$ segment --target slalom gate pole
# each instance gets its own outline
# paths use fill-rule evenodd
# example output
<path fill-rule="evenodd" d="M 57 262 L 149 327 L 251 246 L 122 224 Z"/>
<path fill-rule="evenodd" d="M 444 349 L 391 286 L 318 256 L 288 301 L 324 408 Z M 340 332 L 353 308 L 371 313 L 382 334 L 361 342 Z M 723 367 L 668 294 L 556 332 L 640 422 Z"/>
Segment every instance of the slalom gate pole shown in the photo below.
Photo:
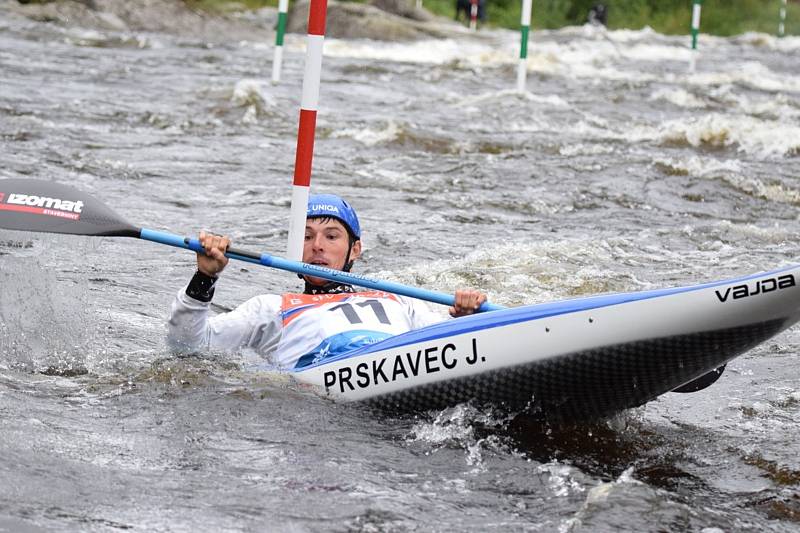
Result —
<path fill-rule="evenodd" d="M 311 0 L 309 11 L 307 45 L 296 153 L 289 230 L 286 255 L 289 260 L 299 261 L 302 257 L 303 245 L 307 207 L 310 186 L 317 111 L 319 98 L 323 48 L 326 22 L 327 0 Z"/>
<path fill-rule="evenodd" d="M 470 30 L 475 31 L 477 30 L 478 0 L 471 0 L 470 2 L 471 6 L 470 11 L 470 24 L 469 26 Z"/>
<path fill-rule="evenodd" d="M 700 25 L 702 2 L 704 0 L 693 0 L 692 23 L 691 29 L 692 41 L 692 53 L 690 61 L 690 71 L 695 72 L 695 67 L 697 47 Z"/>
<path fill-rule="evenodd" d="M 528 42 L 531 20 L 532 0 L 522 0 L 521 27 L 520 31 L 521 37 L 521 42 L 517 73 L 517 91 L 521 93 L 525 92 L 527 72 L 527 62 Z"/>
<path fill-rule="evenodd" d="M 784 37 L 785 33 L 785 23 L 787 7 L 787 0 L 781 0 L 780 14 L 778 30 L 778 37 Z"/>
<path fill-rule="evenodd" d="M 282 65 L 284 39 L 284 35 L 286 26 L 288 9 L 288 0 L 279 0 L 278 13 L 278 21 L 275 46 L 273 59 L 272 78 L 272 83 L 277 83 L 280 81 Z"/>

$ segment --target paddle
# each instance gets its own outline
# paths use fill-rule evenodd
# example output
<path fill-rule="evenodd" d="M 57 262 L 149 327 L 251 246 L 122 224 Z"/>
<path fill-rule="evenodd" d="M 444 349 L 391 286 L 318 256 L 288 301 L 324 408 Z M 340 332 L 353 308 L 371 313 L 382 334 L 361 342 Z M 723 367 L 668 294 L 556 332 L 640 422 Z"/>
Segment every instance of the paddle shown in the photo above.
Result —
<path fill-rule="evenodd" d="M 35 180 L 6 179 L 0 181 L 0 229 L 92 236 L 119 237 L 130 237 L 200 252 L 204 251 L 198 240 L 158 231 L 134 227 L 97 199 L 72 187 L 51 182 Z M 362 276 L 271 256 L 230 248 L 226 254 L 229 258 L 289 271 L 407 296 L 450 306 L 454 304 L 454 296 L 404 285 L 392 282 L 376 280 Z M 718 379 L 725 365 L 678 388 L 673 392 L 694 392 L 706 388 Z M 484 302 L 479 311 L 499 310 L 504 307 Z"/>
<path fill-rule="evenodd" d="M 9 179 L 0 181 L 0 229 L 91 236 L 118 237 L 131 237 L 199 252 L 205 251 L 198 239 L 185 237 L 144 228 L 137 228 L 127 222 L 99 200 L 72 187 L 52 182 L 36 180 Z M 363 276 L 259 253 L 230 248 L 225 255 L 230 258 L 274 268 L 406 296 L 450 306 L 454 305 L 455 296 L 387 281 L 376 280 Z M 486 302 L 480 306 L 479 311 L 499 310 L 504 307 Z"/>

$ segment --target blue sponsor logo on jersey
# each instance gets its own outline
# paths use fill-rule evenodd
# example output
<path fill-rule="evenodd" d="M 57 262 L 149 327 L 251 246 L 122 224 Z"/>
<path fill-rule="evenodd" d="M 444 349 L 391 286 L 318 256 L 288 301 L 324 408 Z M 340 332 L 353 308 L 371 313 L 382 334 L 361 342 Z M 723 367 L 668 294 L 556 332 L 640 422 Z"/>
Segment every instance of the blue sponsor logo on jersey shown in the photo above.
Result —
<path fill-rule="evenodd" d="M 311 351 L 299 358 L 299 359 L 294 369 L 299 369 L 316 363 L 326 358 L 334 356 L 371 344 L 384 340 L 393 335 L 387 333 L 368 330 L 355 330 L 337 334 L 327 338 Z"/>

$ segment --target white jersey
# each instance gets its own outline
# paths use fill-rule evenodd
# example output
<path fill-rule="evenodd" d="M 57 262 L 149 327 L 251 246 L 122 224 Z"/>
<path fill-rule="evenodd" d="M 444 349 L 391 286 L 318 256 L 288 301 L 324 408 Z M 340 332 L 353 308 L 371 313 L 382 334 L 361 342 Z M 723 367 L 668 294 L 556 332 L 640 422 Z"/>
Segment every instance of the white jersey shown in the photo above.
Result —
<path fill-rule="evenodd" d="M 181 352 L 212 351 L 235 351 L 248 348 L 270 358 L 273 365 L 281 369 L 300 368 L 329 357 L 402 333 L 442 321 L 443 317 L 429 309 L 424 302 L 380 291 L 311 295 L 306 294 L 266 295 L 254 297 L 232 311 L 212 317 L 207 316 L 210 303 L 201 302 L 190 297 L 182 290 L 173 302 L 169 322 L 168 342 L 173 348 Z"/>

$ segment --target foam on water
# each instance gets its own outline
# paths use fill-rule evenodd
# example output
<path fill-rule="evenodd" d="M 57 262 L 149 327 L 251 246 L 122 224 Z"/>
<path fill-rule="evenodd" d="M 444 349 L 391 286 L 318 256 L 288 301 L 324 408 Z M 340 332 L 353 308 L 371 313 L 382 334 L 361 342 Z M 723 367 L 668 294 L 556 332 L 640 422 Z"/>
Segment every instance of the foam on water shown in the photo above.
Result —
<path fill-rule="evenodd" d="M 579 475 L 575 468 L 569 465 L 552 461 L 541 465 L 537 468 L 538 472 L 547 474 L 548 482 L 554 495 L 562 498 L 585 492 L 586 488 L 578 479 Z"/>
<path fill-rule="evenodd" d="M 639 30 L 631 29 L 623 29 L 609 30 L 601 26 L 589 24 L 581 26 L 565 27 L 554 32 L 561 35 L 574 35 L 594 37 L 599 34 L 603 34 L 612 40 L 619 43 L 628 43 L 632 41 L 649 41 L 658 38 L 664 39 L 664 36 L 657 34 L 650 26 L 645 26 Z"/>
<path fill-rule="evenodd" d="M 678 524 L 691 528 L 690 524 L 697 518 L 697 513 L 688 505 L 671 498 L 669 494 L 654 488 L 634 478 L 634 467 L 629 467 L 613 481 L 600 484 L 589 490 L 582 506 L 574 516 L 562 523 L 559 531 L 565 533 L 572 531 L 607 529 L 611 530 L 615 529 L 632 530 L 647 529 L 652 522 Z M 623 506 L 628 510 L 624 514 L 619 511 Z M 638 507 L 638 512 L 633 510 Z"/>
<path fill-rule="evenodd" d="M 377 43 L 369 40 L 353 41 L 334 39 L 325 39 L 325 56 L 407 63 L 417 63 L 441 65 L 451 63 L 461 63 L 474 66 L 503 64 L 511 62 L 513 57 L 509 50 L 496 48 L 481 42 L 448 39 L 415 41 L 410 43 Z"/>
<path fill-rule="evenodd" d="M 647 44 L 638 44 L 633 46 L 625 47 L 622 52 L 622 56 L 626 59 L 661 64 L 667 62 L 687 62 L 691 59 L 692 50 L 687 47 L 679 45 L 675 46 Z"/>
<path fill-rule="evenodd" d="M 778 37 L 774 35 L 757 32 L 746 32 L 731 39 L 734 43 L 755 47 L 765 47 L 771 50 L 777 50 L 783 52 L 792 52 L 800 49 L 800 37 L 796 36 L 790 36 Z"/>
<path fill-rule="evenodd" d="M 133 34 L 123 33 L 119 34 L 113 33 L 107 33 L 95 30 L 85 29 L 65 29 L 65 42 L 75 46 L 86 47 L 115 48 L 132 48 L 145 49 L 163 46 L 159 42 L 154 41 L 152 37 L 139 34 Z"/>
<path fill-rule="evenodd" d="M 276 103 L 275 99 L 269 92 L 268 85 L 265 81 L 252 79 L 242 79 L 237 82 L 233 90 L 230 100 L 233 105 L 246 108 L 245 113 L 241 119 L 243 123 L 250 124 L 254 124 L 258 122 L 258 117 L 264 115 L 268 109 L 276 107 Z"/>
<path fill-rule="evenodd" d="M 711 157 L 692 156 L 684 159 L 666 158 L 659 158 L 654 161 L 654 165 L 668 174 L 677 175 L 684 175 L 711 180 L 721 180 L 733 187 L 752 196 L 776 202 L 794 205 L 800 205 L 800 189 L 792 187 L 776 179 L 772 182 L 766 182 L 759 178 L 746 176 L 741 160 L 733 159 L 726 159 L 722 160 Z"/>
<path fill-rule="evenodd" d="M 735 99 L 735 102 L 743 112 L 751 115 L 783 121 L 800 118 L 800 103 L 797 99 L 792 99 L 783 94 L 779 94 L 774 97 L 766 99 L 757 100 L 753 100 L 745 96 Z"/>
<path fill-rule="evenodd" d="M 346 128 L 338 129 L 330 135 L 334 138 L 350 138 L 367 146 L 373 146 L 377 144 L 389 143 L 396 140 L 404 132 L 404 127 L 394 120 L 390 119 L 380 126 L 376 127 L 356 128 Z"/>
<path fill-rule="evenodd" d="M 660 76 L 653 74 L 643 63 L 670 64 L 687 64 L 692 53 L 684 39 L 664 38 L 658 43 L 647 42 L 654 34 L 651 29 L 606 31 L 587 25 L 579 27 L 537 32 L 530 44 L 527 65 L 529 71 L 575 78 L 587 78 L 611 81 L 652 82 L 664 79 L 682 83 L 686 82 L 706 88 L 727 84 L 739 84 L 768 91 L 800 91 L 800 80 L 793 76 L 776 74 L 759 62 L 747 61 L 734 64 L 702 66 L 704 55 L 700 54 L 700 66 L 695 73 L 687 73 L 682 66 Z M 505 30 L 484 30 L 481 39 L 462 38 L 419 41 L 407 43 L 390 43 L 365 40 L 352 41 L 328 38 L 325 42 L 325 56 L 402 63 L 464 66 L 469 67 L 499 67 L 515 64 L 518 59 L 519 34 Z M 710 49 L 714 51 L 744 41 L 761 38 L 743 36 L 727 39 L 703 35 L 703 51 Z M 785 51 L 793 51 L 799 38 L 790 37 L 778 40 L 776 46 Z M 305 42 L 296 35 L 294 40 L 286 44 L 287 48 L 302 52 Z M 576 34 L 582 38 L 563 41 L 563 37 Z"/>
<path fill-rule="evenodd" d="M 800 153 L 800 126 L 748 117 L 716 113 L 709 113 L 698 117 L 670 120 L 655 128 L 644 127 L 638 128 L 632 133 L 625 135 L 630 140 L 642 141 L 651 140 L 666 144 L 680 144 L 685 143 L 694 147 L 719 148 L 733 148 L 748 155 L 764 159 L 793 156 Z"/>
<path fill-rule="evenodd" d="M 471 106 L 481 104 L 489 104 L 496 105 L 508 102 L 515 106 L 521 98 L 526 101 L 551 107 L 560 108 L 569 108 L 569 103 L 560 96 L 554 94 L 548 95 L 544 95 L 527 91 L 521 93 L 514 89 L 504 89 L 506 90 L 495 91 L 474 95 L 467 95 L 452 93 L 448 94 L 448 100 L 456 104 L 457 107 Z"/>
<path fill-rule="evenodd" d="M 800 78 L 791 75 L 775 73 L 759 61 L 745 61 L 734 65 L 725 65 L 726 69 L 722 69 L 718 66 L 710 67 L 706 70 L 698 67 L 697 71 L 688 75 L 685 79 L 688 84 L 705 87 L 713 87 L 721 85 L 736 84 L 745 87 L 771 92 L 800 92 Z"/>
<path fill-rule="evenodd" d="M 90 296 L 85 286 L 61 283 L 54 272 L 45 265 L 56 259 L 48 247 L 65 242 L 68 238 L 45 236 L 44 243 L 35 241 L 28 251 L 28 257 L 14 256 L 12 267 L 11 257 L 0 255 L 0 285 L 3 289 L 0 293 L 0 352 L 3 356 L 0 360 L 0 367 L 25 369 L 36 372 L 51 372 L 69 375 L 85 373 L 94 331 L 93 322 L 88 311 L 91 307 L 88 302 Z M 11 237 L 20 233 L 1 231 L 4 241 L 11 241 Z M 84 242 L 83 247 L 92 247 L 92 243 Z"/>
<path fill-rule="evenodd" d="M 653 92 L 648 99 L 655 101 L 659 100 L 669 102 L 677 106 L 685 108 L 701 108 L 707 105 L 703 100 L 683 89 L 673 89 L 663 88 Z"/>
<path fill-rule="evenodd" d="M 650 258 L 663 256 L 635 249 L 634 243 L 622 240 L 586 239 L 575 241 L 556 241 L 516 242 L 484 247 L 461 258 L 437 261 L 390 273 L 382 272 L 376 276 L 396 278 L 401 282 L 433 287 L 448 294 L 463 286 L 476 286 L 487 292 L 490 301 L 511 306 L 611 292 L 619 292 L 643 289 L 646 285 L 630 273 L 620 274 L 618 265 L 638 257 L 643 261 L 642 252 Z"/>
<path fill-rule="evenodd" d="M 424 63 L 439 65 L 452 64 L 477 67 L 498 67 L 517 63 L 519 39 L 518 33 L 501 30 L 485 33 L 490 37 L 479 40 L 457 40 L 450 39 L 404 43 L 379 43 L 371 41 L 349 41 L 326 38 L 325 54 L 334 57 L 375 60 L 393 62 Z M 553 36 L 558 37 L 560 32 L 541 32 L 543 38 L 530 45 L 527 61 L 528 70 L 561 75 L 616 80 L 644 80 L 655 79 L 648 73 L 622 70 L 608 65 L 622 54 L 630 59 L 656 61 L 675 58 L 676 54 L 689 53 L 677 48 L 668 46 L 644 45 L 629 47 L 622 53 L 613 40 L 602 34 L 595 34 L 593 40 L 561 43 L 548 39 Z"/>
<path fill-rule="evenodd" d="M 497 414 L 490 409 L 486 411 L 481 411 L 468 404 L 461 404 L 435 414 L 435 418 L 431 421 L 422 421 L 415 424 L 411 429 L 406 437 L 406 443 L 422 443 L 430 447 L 425 453 L 433 453 L 444 447 L 453 447 L 462 448 L 465 452 L 465 459 L 468 465 L 480 469 L 484 468 L 483 461 L 483 454 L 487 452 L 499 452 L 504 454 L 508 453 L 507 448 L 495 434 L 484 438 L 477 434 L 476 427 L 501 429 L 511 417 L 507 414 Z"/>

